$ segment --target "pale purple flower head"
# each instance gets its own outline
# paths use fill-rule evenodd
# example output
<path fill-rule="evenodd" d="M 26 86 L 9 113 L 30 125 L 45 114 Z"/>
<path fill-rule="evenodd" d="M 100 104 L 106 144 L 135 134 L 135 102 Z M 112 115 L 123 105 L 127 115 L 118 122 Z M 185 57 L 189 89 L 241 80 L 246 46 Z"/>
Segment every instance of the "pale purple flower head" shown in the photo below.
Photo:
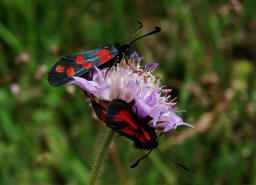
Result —
<path fill-rule="evenodd" d="M 114 67 L 107 73 L 107 69 L 103 69 L 101 70 L 95 67 L 92 74 L 91 81 L 80 77 L 72 77 L 75 79 L 71 83 L 75 84 L 85 91 L 91 94 L 98 99 L 107 102 L 109 102 L 115 99 L 121 99 L 134 106 L 132 108 L 139 118 L 151 118 L 147 124 L 163 132 L 167 132 L 177 128 L 177 126 L 183 125 L 192 126 L 189 124 L 184 122 L 180 117 L 175 114 L 176 110 L 175 103 L 168 94 L 172 91 L 169 89 L 163 89 L 160 85 L 160 80 L 155 77 L 152 73 L 159 63 L 153 63 L 148 65 L 144 68 L 140 65 L 140 61 L 144 58 L 139 58 L 138 53 L 133 53 L 130 57 L 129 63 L 133 68 L 121 63 Z"/>

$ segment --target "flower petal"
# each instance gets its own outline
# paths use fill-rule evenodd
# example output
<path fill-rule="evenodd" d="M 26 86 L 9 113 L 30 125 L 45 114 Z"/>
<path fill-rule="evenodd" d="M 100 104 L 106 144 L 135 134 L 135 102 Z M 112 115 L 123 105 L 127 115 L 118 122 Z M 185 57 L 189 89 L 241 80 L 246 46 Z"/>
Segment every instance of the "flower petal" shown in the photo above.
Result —
<path fill-rule="evenodd" d="M 167 111 L 165 107 L 160 106 L 156 106 L 149 114 L 149 116 L 153 118 L 153 126 L 155 127 L 161 115 Z"/>
<path fill-rule="evenodd" d="M 140 99 L 135 99 L 135 105 L 137 109 L 138 116 L 142 118 L 146 117 L 148 115 L 152 108 L 147 104 L 146 104 L 144 100 Z"/>
<path fill-rule="evenodd" d="M 129 81 L 126 87 L 126 91 L 124 91 L 123 95 L 123 99 L 127 102 L 131 102 L 133 99 L 135 94 L 136 96 L 138 89 L 138 88 L 135 82 L 131 81 Z"/>
<path fill-rule="evenodd" d="M 82 89 L 82 90 L 87 91 L 95 95 L 99 94 L 98 93 L 98 89 L 97 87 L 98 85 L 99 84 L 93 81 L 89 81 L 85 79 L 80 77 L 75 77 L 74 75 L 73 79 L 75 79 L 69 83 L 71 84 L 75 84 Z"/>
<path fill-rule="evenodd" d="M 150 73 L 153 71 L 154 71 L 154 69 L 160 64 L 158 63 L 152 63 L 148 65 L 147 65 L 144 70 Z"/>
<path fill-rule="evenodd" d="M 100 84 L 104 82 L 104 78 L 102 73 L 95 65 L 94 68 L 94 73 L 96 73 L 92 76 L 94 77 L 93 80 L 94 81 L 101 83 Z"/>
<path fill-rule="evenodd" d="M 136 52 L 135 52 L 130 55 L 131 66 L 133 66 L 133 69 L 127 66 L 123 66 L 120 64 L 110 70 L 106 76 L 107 69 L 100 69 L 94 66 L 94 69 L 90 72 L 93 81 L 89 81 L 86 79 L 78 77 L 73 77 L 74 81 L 70 82 L 75 84 L 85 91 L 86 91 L 96 96 L 100 99 L 108 101 L 119 98 L 124 100 L 129 103 L 134 101 L 135 103 L 132 108 L 134 112 L 136 112 L 139 118 L 144 118 L 149 116 L 152 118 L 147 124 L 156 128 L 158 128 L 163 132 L 167 132 L 181 125 L 193 127 L 192 125 L 183 122 L 181 118 L 175 114 L 177 111 L 174 99 L 170 101 L 171 96 L 169 94 L 172 90 L 160 85 L 160 80 L 151 74 L 150 73 L 160 64 L 156 63 L 147 65 L 143 70 L 139 63 L 143 58 L 140 58 Z"/>
<path fill-rule="evenodd" d="M 155 95 L 156 91 L 154 91 L 150 94 L 151 95 L 147 97 L 145 101 L 147 104 L 153 107 L 156 103 L 156 93 Z"/>

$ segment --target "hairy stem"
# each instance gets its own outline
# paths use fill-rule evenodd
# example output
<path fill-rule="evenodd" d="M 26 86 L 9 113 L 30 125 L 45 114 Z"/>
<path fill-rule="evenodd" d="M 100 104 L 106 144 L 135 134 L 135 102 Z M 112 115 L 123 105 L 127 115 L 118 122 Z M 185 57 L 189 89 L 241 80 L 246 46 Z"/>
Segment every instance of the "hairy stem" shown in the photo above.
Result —
<path fill-rule="evenodd" d="M 105 156 L 107 152 L 111 142 L 114 135 L 114 130 L 113 132 L 110 128 L 106 135 L 101 148 L 92 169 L 88 184 L 91 185 L 95 185 L 98 177 L 99 175 L 100 170 Z"/>

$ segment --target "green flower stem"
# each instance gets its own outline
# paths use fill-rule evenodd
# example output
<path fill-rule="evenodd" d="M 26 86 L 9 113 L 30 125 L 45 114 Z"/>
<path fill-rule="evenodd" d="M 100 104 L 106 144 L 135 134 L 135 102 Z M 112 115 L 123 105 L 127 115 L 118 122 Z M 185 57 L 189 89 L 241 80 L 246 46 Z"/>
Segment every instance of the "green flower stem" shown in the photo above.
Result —
<path fill-rule="evenodd" d="M 110 128 L 108 132 L 106 135 L 102 145 L 102 148 L 101 148 L 96 160 L 93 166 L 93 168 L 89 179 L 89 183 L 87 184 L 91 185 L 95 185 L 96 182 L 102 165 L 104 158 L 107 152 L 111 142 L 114 135 L 114 130 L 113 132 Z"/>

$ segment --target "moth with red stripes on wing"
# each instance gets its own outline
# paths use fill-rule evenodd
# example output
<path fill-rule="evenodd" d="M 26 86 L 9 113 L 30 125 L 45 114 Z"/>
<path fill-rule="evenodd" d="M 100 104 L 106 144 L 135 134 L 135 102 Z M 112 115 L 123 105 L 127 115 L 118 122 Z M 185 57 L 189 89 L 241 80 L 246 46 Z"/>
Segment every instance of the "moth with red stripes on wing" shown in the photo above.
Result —
<path fill-rule="evenodd" d="M 141 160 L 145 159 L 149 155 L 153 149 L 157 149 L 160 153 L 162 155 L 166 158 L 174 162 L 185 170 L 190 171 L 184 164 L 179 161 L 173 159 L 162 154 L 158 148 L 158 141 L 159 137 L 156 133 L 155 128 L 147 124 L 148 120 L 143 120 L 139 118 L 136 113 L 134 113 L 131 107 L 128 103 L 123 100 L 119 99 L 113 99 L 109 104 L 106 109 L 100 104 L 93 100 L 91 102 L 96 114 L 101 120 L 105 122 L 107 126 L 122 136 L 134 142 L 134 146 L 137 148 L 150 151 L 147 154 L 138 159 L 136 162 L 131 165 L 131 169 L 137 166 Z M 145 119 L 150 119 L 149 117 Z"/>

